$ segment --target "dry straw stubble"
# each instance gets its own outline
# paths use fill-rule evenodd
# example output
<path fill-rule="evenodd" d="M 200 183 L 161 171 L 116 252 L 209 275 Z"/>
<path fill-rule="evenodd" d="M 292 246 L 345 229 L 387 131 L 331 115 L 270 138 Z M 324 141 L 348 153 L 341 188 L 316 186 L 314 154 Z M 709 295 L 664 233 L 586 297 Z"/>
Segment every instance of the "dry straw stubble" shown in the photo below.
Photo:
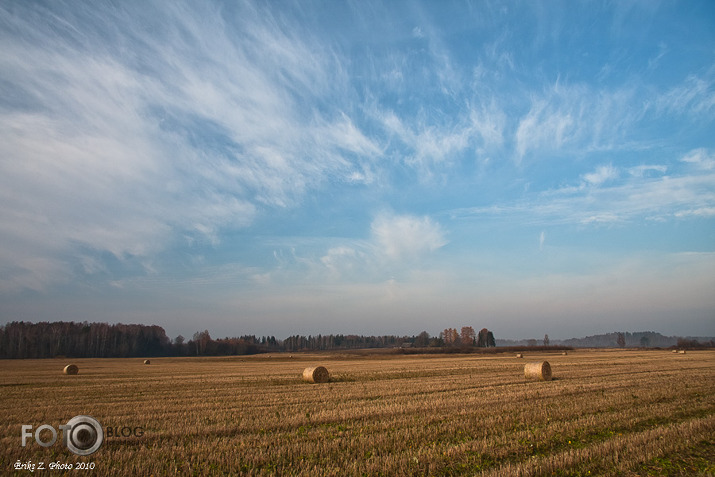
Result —
<path fill-rule="evenodd" d="M 546 360 L 541 362 L 535 362 L 527 363 L 524 368 L 524 375 L 527 380 L 550 381 L 552 378 L 552 373 L 550 365 Z"/>
<path fill-rule="evenodd" d="M 66 366 L 65 367 L 63 371 L 65 375 L 77 375 L 79 370 L 77 366 L 73 364 L 70 364 Z"/>
<path fill-rule="evenodd" d="M 1 360 L 0 427 L 0 460 L 6 463 L 47 460 L 48 452 L 61 446 L 19 445 L 17 422 L 56 422 L 68 413 L 89 412 L 102 423 L 145 422 L 153 428 L 142 437 L 104 445 L 97 455 L 110 456 L 112 466 L 103 473 L 123 477 L 135 477 L 139 468 L 144 475 L 182 475 L 190 462 L 195 475 L 455 475 L 588 475 L 645 475 L 654 466 L 657 473 L 668 473 L 659 456 L 668 462 L 685 459 L 715 432 L 713 412 L 715 353 L 690 351 L 682 356 L 643 350 L 573 351 L 556 366 L 553 382 L 524 382 L 519 373 L 527 362 L 550 360 L 545 353 L 514 361 L 514 356 L 472 360 L 459 355 L 429 356 L 410 355 L 380 356 L 326 355 L 276 363 L 258 356 L 234 360 L 221 357 L 161 358 L 161 369 L 136 373 L 143 359 L 82 359 L 84 375 L 56 378 L 62 361 Z M 311 385 L 302 381 L 302 370 L 318 361 L 330 371 L 330 383 Z M 77 408 L 79 394 L 92 408 Z"/>
<path fill-rule="evenodd" d="M 303 372 L 303 379 L 310 383 L 325 383 L 329 381 L 329 372 L 325 367 L 321 366 L 313 367 L 306 368 Z"/>

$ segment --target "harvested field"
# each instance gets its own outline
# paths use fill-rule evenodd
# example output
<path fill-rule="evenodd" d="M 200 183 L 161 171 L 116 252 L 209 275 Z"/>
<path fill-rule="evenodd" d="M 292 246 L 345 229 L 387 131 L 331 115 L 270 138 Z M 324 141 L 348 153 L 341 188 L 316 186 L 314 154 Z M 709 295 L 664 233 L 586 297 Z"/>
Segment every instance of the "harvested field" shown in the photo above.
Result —
<path fill-rule="evenodd" d="M 94 462 L 95 468 L 82 475 L 394 475 L 637 475 L 652 471 L 659 475 L 708 475 L 715 472 L 715 351 L 695 351 L 675 356 L 669 351 L 576 351 L 564 356 L 559 353 L 530 353 L 529 359 L 550 361 L 554 380 L 547 382 L 525 381 L 523 362 L 510 355 L 478 356 L 470 355 L 368 356 L 303 354 L 220 358 L 154 358 L 150 367 L 137 360 L 105 359 L 76 359 L 82 373 L 70 380 L 58 373 L 57 360 L 0 360 L 0 441 L 0 472 L 12 475 L 15 462 Z M 80 413 L 94 416 L 104 428 L 143 427 L 143 435 L 107 436 L 100 450 L 87 457 L 75 456 L 59 442 L 45 449 L 31 440 L 24 449 L 21 445 L 21 424 L 59 426 Z M 302 381 L 302 371 L 317 360 L 330 370 L 330 382 L 317 386 Z M 664 462 L 683 462 L 680 467 L 667 466 Z"/>

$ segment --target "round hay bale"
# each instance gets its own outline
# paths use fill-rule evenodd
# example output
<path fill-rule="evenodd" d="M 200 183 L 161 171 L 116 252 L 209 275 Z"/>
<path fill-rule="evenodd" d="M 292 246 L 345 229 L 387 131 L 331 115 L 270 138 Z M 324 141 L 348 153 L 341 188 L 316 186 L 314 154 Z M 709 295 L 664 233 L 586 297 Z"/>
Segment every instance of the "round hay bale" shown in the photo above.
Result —
<path fill-rule="evenodd" d="M 516 356 L 516 358 L 523 358 L 523 354 L 519 353 L 517 353 Z"/>
<path fill-rule="evenodd" d="M 73 364 L 68 364 L 70 365 L 65 366 L 63 371 L 65 375 L 77 375 L 79 370 L 77 366 Z"/>
<path fill-rule="evenodd" d="M 143 362 L 143 364 L 148 365 L 150 364 L 150 360 L 149 359 L 145 359 Z"/>
<path fill-rule="evenodd" d="M 325 367 L 321 366 L 313 367 L 306 368 L 303 372 L 303 378 L 306 382 L 313 383 L 325 383 L 329 381 L 329 372 Z"/>
<path fill-rule="evenodd" d="M 673 348 L 672 353 L 678 353 L 678 350 L 674 349 Z"/>
<path fill-rule="evenodd" d="M 569 354 L 565 351 L 564 350 L 561 354 L 564 356 L 568 355 Z"/>
<path fill-rule="evenodd" d="M 679 353 L 682 354 L 686 354 L 686 351 L 684 350 L 680 350 Z"/>
<path fill-rule="evenodd" d="M 541 362 L 532 362 L 526 364 L 524 370 L 525 378 L 529 380 L 550 381 L 552 378 L 552 374 L 550 364 L 546 361 Z"/>

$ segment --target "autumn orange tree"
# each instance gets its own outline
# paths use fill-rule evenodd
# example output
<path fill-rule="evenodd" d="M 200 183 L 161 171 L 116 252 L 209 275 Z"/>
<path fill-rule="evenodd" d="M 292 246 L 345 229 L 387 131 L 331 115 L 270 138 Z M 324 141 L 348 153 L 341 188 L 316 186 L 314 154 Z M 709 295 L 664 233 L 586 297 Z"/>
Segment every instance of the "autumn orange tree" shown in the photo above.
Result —
<path fill-rule="evenodd" d="M 463 326 L 461 329 L 461 344 L 464 346 L 473 346 L 475 342 L 475 338 L 476 334 L 472 326 Z"/>
<path fill-rule="evenodd" d="M 443 331 L 443 338 L 445 345 L 449 346 L 453 346 L 457 345 L 459 340 L 459 336 L 457 330 L 453 328 L 448 328 Z"/>

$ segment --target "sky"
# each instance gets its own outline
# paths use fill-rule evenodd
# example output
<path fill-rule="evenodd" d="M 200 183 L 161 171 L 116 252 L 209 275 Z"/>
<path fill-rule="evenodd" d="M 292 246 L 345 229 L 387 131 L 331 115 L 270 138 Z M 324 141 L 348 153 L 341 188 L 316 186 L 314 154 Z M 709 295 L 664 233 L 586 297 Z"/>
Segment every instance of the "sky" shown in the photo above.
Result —
<path fill-rule="evenodd" d="M 441 1 L 156 1 L 0 1 L 0 322 L 65 320 L 157 324 L 172 338 L 208 329 L 212 337 L 342 333 L 413 335 L 424 330 L 434 336 L 447 327 L 488 327 L 497 338 L 570 338 L 617 331 L 652 331 L 681 336 L 715 336 L 715 4 L 711 1 Z"/>

